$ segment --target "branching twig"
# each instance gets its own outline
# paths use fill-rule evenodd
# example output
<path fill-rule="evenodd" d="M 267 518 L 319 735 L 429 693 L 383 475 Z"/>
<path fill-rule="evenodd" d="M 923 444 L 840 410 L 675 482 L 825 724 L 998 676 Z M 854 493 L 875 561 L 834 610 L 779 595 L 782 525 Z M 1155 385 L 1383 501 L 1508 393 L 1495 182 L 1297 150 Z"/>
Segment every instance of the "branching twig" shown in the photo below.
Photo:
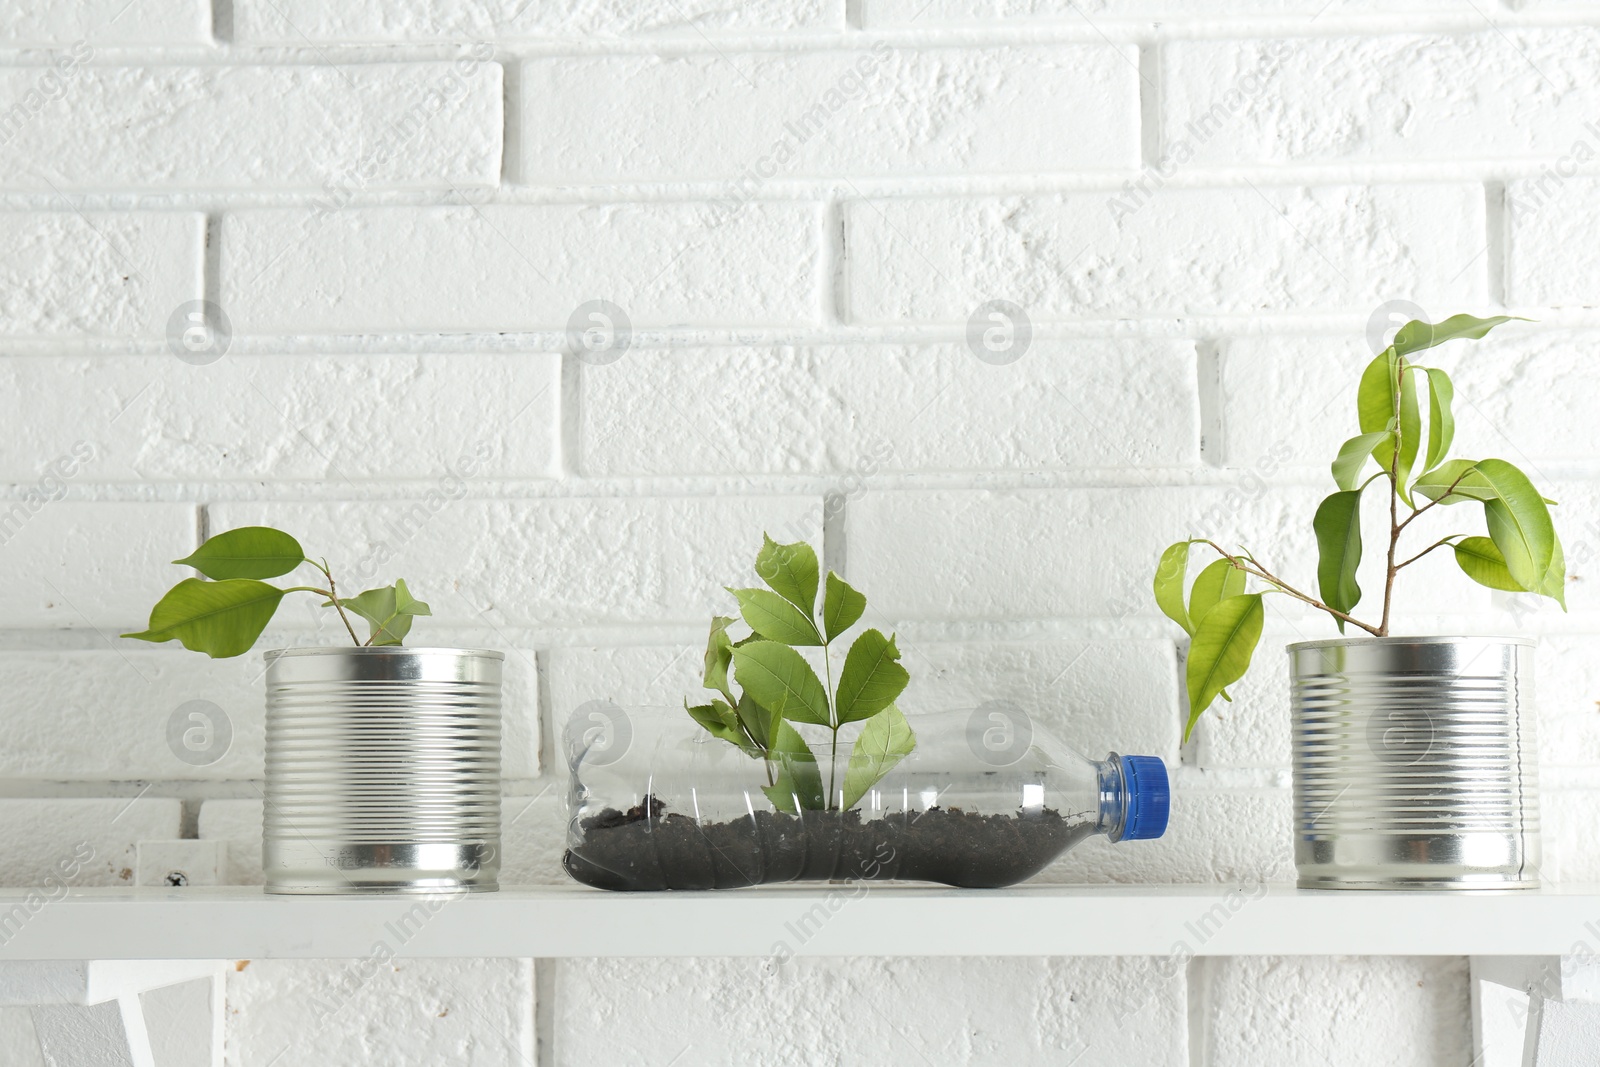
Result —
<path fill-rule="evenodd" d="M 1214 549 L 1232 565 L 1273 585 L 1277 590 L 1376 636 L 1382 636 L 1377 628 L 1336 609 L 1300 591 L 1266 570 L 1252 558 L 1231 554 L 1215 542 L 1208 539 L 1200 540 Z"/>
<path fill-rule="evenodd" d="M 1450 535 L 1441 539 L 1405 561 L 1397 565 L 1396 570 L 1402 569 L 1419 560 L 1431 552 L 1438 548 L 1451 543 L 1454 539 L 1465 535 Z"/>
<path fill-rule="evenodd" d="M 336 593 L 336 583 L 324 559 L 321 563 L 307 559 L 309 563 L 324 573 L 328 581 L 329 588 L 327 595 L 356 646 L 362 648 L 362 643 L 353 628 Z"/>

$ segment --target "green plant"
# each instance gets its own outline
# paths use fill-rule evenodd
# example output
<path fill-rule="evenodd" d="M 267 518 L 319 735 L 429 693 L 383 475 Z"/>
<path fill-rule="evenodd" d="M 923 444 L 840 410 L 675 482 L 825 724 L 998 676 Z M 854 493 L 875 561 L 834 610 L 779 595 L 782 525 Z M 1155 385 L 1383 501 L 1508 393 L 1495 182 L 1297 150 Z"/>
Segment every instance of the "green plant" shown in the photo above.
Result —
<path fill-rule="evenodd" d="M 751 634 L 735 642 L 728 632 L 733 617 L 713 617 L 705 656 L 703 684 L 718 695 L 705 704 L 685 708 L 711 734 L 766 762 L 768 799 L 782 811 L 849 809 L 916 745 L 913 731 L 894 702 L 909 681 L 894 640 L 875 629 L 864 630 L 850 645 L 835 687 L 831 651 L 832 643 L 859 621 L 867 606 L 865 596 L 829 571 L 818 615 L 819 566 L 815 551 L 803 542 L 781 545 L 765 536 L 755 569 L 768 588 L 729 589 Z M 824 790 L 819 762 L 795 724 L 826 728 L 830 733 L 828 783 Z M 840 730 L 854 721 L 862 724 L 847 761 L 842 784 L 837 779 Z M 820 648 L 826 684 L 797 648 Z"/>
<path fill-rule="evenodd" d="M 1438 548 L 1450 545 L 1460 569 L 1471 579 L 1492 589 L 1535 593 L 1553 598 L 1564 608 L 1565 559 L 1544 498 L 1520 470 L 1502 459 L 1447 459 L 1454 437 L 1453 384 L 1444 370 L 1412 364 L 1408 356 L 1454 339 L 1478 339 L 1513 317 L 1456 315 L 1438 324 L 1410 321 L 1365 369 L 1356 392 L 1360 434 L 1343 443 L 1330 468 L 1338 489 L 1321 502 L 1312 521 L 1318 547 L 1318 598 L 1300 591 L 1268 570 L 1246 549 L 1232 554 L 1210 539 L 1198 538 L 1172 544 L 1162 554 L 1153 583 L 1157 605 L 1192 637 L 1185 671 L 1189 711 L 1185 740 L 1202 712 L 1246 673 L 1263 628 L 1263 593 L 1280 592 L 1330 615 L 1343 633 L 1347 623 L 1378 637 L 1388 636 L 1397 574 Z M 1388 482 L 1389 527 L 1381 618 L 1374 624 L 1350 615 L 1363 596 L 1356 574 L 1362 557 L 1361 504 L 1364 489 L 1380 478 Z M 1401 535 L 1413 521 L 1438 505 L 1481 503 L 1488 536 L 1448 535 L 1402 561 L 1397 555 Z M 1202 569 L 1184 598 L 1190 546 L 1204 543 L 1221 557 Z M 1425 436 L 1419 386 L 1428 387 Z M 1246 592 L 1251 577 L 1266 585 L 1264 592 Z M 1379 468 L 1362 481 L 1369 461 Z"/>
<path fill-rule="evenodd" d="M 187 648 L 217 658 L 235 657 L 249 650 L 269 622 L 287 593 L 306 592 L 325 597 L 324 606 L 333 606 L 356 646 L 400 646 L 415 616 L 432 614 L 427 604 L 413 598 L 403 580 L 346 598 L 339 597 L 334 579 L 326 563 L 306 557 L 299 543 L 289 534 L 267 527 L 240 527 L 208 538 L 194 553 L 173 563 L 193 567 L 208 579 L 186 578 L 169 590 L 152 609 L 146 631 L 121 635 L 157 643 L 177 639 Z M 325 576 L 327 589 L 314 586 L 277 587 L 262 580 L 288 574 L 302 564 L 308 564 Z M 367 620 L 370 632 L 364 643 L 351 625 L 347 610 Z"/>

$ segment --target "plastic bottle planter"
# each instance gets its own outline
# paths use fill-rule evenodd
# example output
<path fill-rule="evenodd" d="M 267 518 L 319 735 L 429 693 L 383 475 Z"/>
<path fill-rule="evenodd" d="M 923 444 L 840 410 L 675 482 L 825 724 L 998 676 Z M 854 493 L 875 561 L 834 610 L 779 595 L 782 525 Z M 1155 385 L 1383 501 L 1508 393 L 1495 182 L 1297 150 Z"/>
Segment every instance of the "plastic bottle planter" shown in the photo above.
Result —
<path fill-rule="evenodd" d="M 1519 639 L 1442 637 L 1417 639 L 1373 638 L 1309 642 L 1290 646 L 1297 868 L 1301 887 L 1356 889 L 1508 889 L 1537 887 L 1540 850 L 1532 686 L 1533 642 Z"/>
<path fill-rule="evenodd" d="M 709 735 L 675 708 L 631 709 L 595 702 L 580 708 L 566 731 L 572 773 L 566 870 L 578 882 L 610 890 L 723 889 L 786 881 L 842 879 L 928 881 L 963 887 L 1004 887 L 1036 874 L 1069 849 L 1097 833 L 1116 841 L 1160 837 L 1166 828 L 1169 800 L 1167 773 L 1159 758 L 1110 754 L 1103 762 L 1090 760 L 1041 735 L 1014 706 L 992 705 L 970 712 L 915 715 L 916 748 L 848 810 L 778 811 L 765 793 L 768 765 Z"/>
<path fill-rule="evenodd" d="M 501 652 L 455 649 L 387 647 L 278 649 L 267 653 L 266 771 L 263 856 L 267 892 L 309 894 L 487 891 L 497 888 L 500 839 Z"/>

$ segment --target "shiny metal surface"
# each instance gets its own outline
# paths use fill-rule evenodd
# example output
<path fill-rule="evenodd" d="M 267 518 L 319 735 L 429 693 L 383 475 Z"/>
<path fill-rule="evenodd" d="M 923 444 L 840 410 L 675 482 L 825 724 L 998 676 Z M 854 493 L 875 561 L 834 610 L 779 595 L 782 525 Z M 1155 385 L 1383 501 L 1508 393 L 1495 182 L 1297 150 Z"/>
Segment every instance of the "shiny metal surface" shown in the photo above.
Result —
<path fill-rule="evenodd" d="M 267 652 L 266 775 L 263 852 L 267 892 L 326 894 L 388 892 L 488 891 L 496 888 L 500 839 L 501 652 L 459 649 L 330 647 L 280 650 Z"/>
<path fill-rule="evenodd" d="M 1461 637 L 1457 638 L 1369 638 L 1300 643 L 1290 646 L 1296 861 L 1301 887 L 1359 889 L 1505 889 L 1538 887 L 1539 817 L 1532 691 L 1533 642 L 1520 639 Z"/>

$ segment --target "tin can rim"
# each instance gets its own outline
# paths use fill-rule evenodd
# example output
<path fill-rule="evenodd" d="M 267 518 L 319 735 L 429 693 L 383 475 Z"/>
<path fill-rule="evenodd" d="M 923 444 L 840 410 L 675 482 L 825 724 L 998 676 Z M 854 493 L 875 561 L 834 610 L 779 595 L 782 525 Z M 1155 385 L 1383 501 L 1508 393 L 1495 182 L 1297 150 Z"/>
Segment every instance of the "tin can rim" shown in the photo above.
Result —
<path fill-rule="evenodd" d="M 1481 642 L 1529 647 L 1537 646 L 1537 638 L 1524 636 L 1458 634 L 1454 635 L 1401 636 L 1376 637 L 1372 636 L 1323 639 L 1291 643 L 1285 649 L 1291 653 L 1299 651 L 1333 647 L 1392 645 L 1436 645 Z"/>
<path fill-rule="evenodd" d="M 382 656 L 450 655 L 465 658 L 485 658 L 504 661 L 504 652 L 490 649 L 435 646 L 336 646 L 308 646 L 267 650 L 263 654 L 266 661 L 270 662 L 279 658 L 294 657 L 354 655 L 367 656 Z"/>

